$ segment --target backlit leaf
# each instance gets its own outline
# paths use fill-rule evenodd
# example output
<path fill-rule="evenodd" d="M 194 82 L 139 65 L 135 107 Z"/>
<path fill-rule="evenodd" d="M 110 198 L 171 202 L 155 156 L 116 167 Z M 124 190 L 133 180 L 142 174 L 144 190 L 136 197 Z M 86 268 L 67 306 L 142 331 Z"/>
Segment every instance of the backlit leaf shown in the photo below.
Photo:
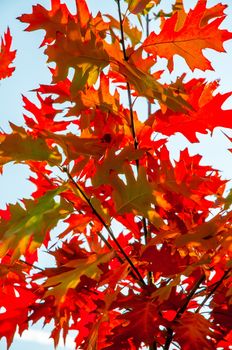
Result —
<path fill-rule="evenodd" d="M 175 335 L 175 339 L 180 345 L 182 347 L 187 350 L 196 350 L 200 348 L 203 349 L 215 349 L 215 346 L 212 340 L 214 336 L 214 332 L 212 331 L 210 322 L 203 316 L 197 313 L 192 313 L 188 312 L 180 320 L 175 327 L 176 334 Z"/>
<path fill-rule="evenodd" d="M 13 132 L 10 134 L 0 134 L 0 154 L 1 158 L 0 163 L 2 165 L 12 161 L 21 162 L 29 160 L 33 160 L 46 161 L 51 165 L 59 164 L 61 161 L 61 156 L 56 147 L 50 148 L 42 137 L 34 137 L 28 133 L 22 128 L 11 125 Z"/>
<path fill-rule="evenodd" d="M 20 255 L 24 254 L 27 248 L 33 251 L 38 248 L 45 238 L 45 235 L 56 225 L 59 220 L 66 217 L 71 211 L 71 205 L 61 198 L 60 202 L 55 201 L 54 197 L 64 190 L 61 187 L 47 192 L 44 196 L 40 197 L 37 201 L 31 200 L 24 200 L 25 209 L 19 204 L 9 206 L 10 216 L 10 220 L 2 220 L 0 225 L 1 227 L 1 234 L 0 236 L 3 243 L 0 248 L 1 257 L 3 256 L 10 250 L 14 251 L 12 259 L 19 258 Z"/>
<path fill-rule="evenodd" d="M 146 51 L 155 56 L 166 57 L 169 61 L 169 68 L 173 70 L 173 56 L 177 54 L 183 57 L 192 70 L 196 68 L 204 70 L 208 69 L 212 69 L 210 62 L 205 57 L 202 53 L 203 49 L 208 48 L 223 52 L 224 52 L 223 43 L 225 41 L 232 38 L 232 34 L 227 31 L 218 28 L 225 17 L 213 18 L 215 16 L 222 15 L 221 11 L 218 12 L 218 8 L 206 9 L 206 0 L 202 1 L 199 1 L 194 9 L 190 11 L 186 17 L 184 24 L 177 32 L 176 27 L 178 18 L 178 14 L 176 13 L 170 18 L 166 20 L 160 34 L 152 32 L 144 42 L 143 46 Z M 209 22 L 206 19 L 214 19 Z"/>
<path fill-rule="evenodd" d="M 11 36 L 9 28 L 8 28 L 6 33 L 4 34 L 4 38 L 1 39 L 0 52 L 0 80 L 11 76 L 15 69 L 14 67 L 10 67 L 11 64 L 15 58 L 16 54 L 16 50 L 12 51 L 11 50 L 12 36 Z"/>
<path fill-rule="evenodd" d="M 86 258 L 73 260 L 62 266 L 67 270 L 64 272 L 54 269 L 52 276 L 49 276 L 49 279 L 45 282 L 44 287 L 54 287 L 46 292 L 46 296 L 50 295 L 54 295 L 56 299 L 56 303 L 64 301 L 67 292 L 69 288 L 74 288 L 80 283 L 82 275 L 94 279 L 98 281 L 103 271 L 98 267 L 98 265 L 108 261 L 115 255 L 111 252 L 107 254 L 99 255 L 93 254 Z"/>

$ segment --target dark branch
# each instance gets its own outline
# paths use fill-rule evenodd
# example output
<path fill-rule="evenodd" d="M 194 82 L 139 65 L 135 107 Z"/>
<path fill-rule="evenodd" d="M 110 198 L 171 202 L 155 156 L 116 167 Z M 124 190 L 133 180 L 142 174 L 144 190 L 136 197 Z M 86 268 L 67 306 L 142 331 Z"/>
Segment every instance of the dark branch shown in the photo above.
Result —
<path fill-rule="evenodd" d="M 194 296 L 201 284 L 205 279 L 205 275 L 203 274 L 195 284 L 190 292 L 186 298 L 185 301 L 181 307 L 178 311 L 173 321 L 174 322 L 181 318 L 182 314 L 186 311 L 187 307 L 193 296 Z M 171 344 L 173 338 L 173 334 L 174 332 L 172 328 L 168 328 L 167 331 L 167 335 L 166 342 L 164 348 L 164 350 L 169 350 L 169 348 Z"/>
<path fill-rule="evenodd" d="M 206 295 L 202 302 L 199 306 L 195 312 L 196 313 L 198 313 L 201 309 L 206 303 L 208 300 L 215 292 L 220 286 L 222 284 L 223 280 L 227 278 L 228 274 L 230 273 L 232 269 L 228 269 L 230 270 L 225 271 L 223 275 L 219 281 L 215 284 L 213 288 L 208 295 Z"/>
<path fill-rule="evenodd" d="M 35 265 L 24 260 L 20 258 L 18 260 L 19 263 L 22 263 L 32 268 L 42 271 L 44 271 L 44 269 L 40 268 L 41 267 L 35 266 Z M 6 255 L 10 257 L 11 257 L 11 256 L 8 252 Z"/>
<path fill-rule="evenodd" d="M 86 201 L 91 208 L 93 213 L 102 224 L 103 226 L 107 231 L 109 235 L 125 259 L 129 264 L 131 266 L 133 275 L 135 278 L 139 280 L 142 285 L 146 285 L 140 273 L 129 257 L 127 255 L 117 240 L 111 228 L 107 225 L 105 221 L 95 208 L 93 206 L 90 199 L 88 197 L 82 189 L 67 170 L 68 169 L 63 169 L 66 173 L 68 177 L 73 184 Z M 113 248 L 112 247 L 107 241 L 107 246 L 111 249 Z M 120 257 L 120 262 L 124 262 L 123 261 Z"/>
<path fill-rule="evenodd" d="M 150 29 L 149 24 L 150 23 L 149 14 L 147 14 L 146 17 L 146 37 L 148 37 L 150 33 Z M 150 116 L 151 112 L 151 104 L 148 99 L 148 117 Z M 147 57 L 149 57 L 149 53 L 147 53 Z"/>
<path fill-rule="evenodd" d="M 127 91 L 129 107 L 130 119 L 130 123 L 132 135 L 134 142 L 134 147 L 136 151 L 138 148 L 138 142 L 136 134 L 134 120 L 133 111 L 133 107 L 131 91 L 130 85 L 127 81 Z M 122 48 L 123 52 L 123 56 L 125 61 L 129 61 L 126 53 L 125 40 L 123 26 L 122 14 L 121 11 L 120 0 L 117 0 L 119 19 L 120 24 L 121 40 Z M 147 241 L 149 237 L 149 233 L 147 229 L 146 219 L 144 217 L 142 220 L 144 230 L 145 244 L 147 244 Z M 151 272 L 148 272 L 148 277 L 147 275 L 148 280 L 148 284 L 152 284 L 152 279 Z M 139 167 L 139 163 L 138 159 L 136 159 L 136 163 L 137 171 L 138 173 Z M 148 101 L 148 103 L 148 113 L 150 109 L 149 105 L 150 105 Z"/>
<path fill-rule="evenodd" d="M 126 83 L 127 87 L 127 91 L 129 106 L 130 120 L 131 126 L 131 130 L 134 141 L 134 145 L 135 149 L 138 149 L 138 143 L 136 135 L 134 122 L 133 111 L 133 106 L 131 92 L 130 84 L 128 82 Z M 126 53 L 125 40 L 123 26 L 122 14 L 121 11 L 120 0 L 117 0 L 118 10 L 120 25 L 121 41 L 123 53 L 124 60 L 128 62 L 128 58 Z M 138 160 L 136 160 L 136 164 L 138 168 Z"/>

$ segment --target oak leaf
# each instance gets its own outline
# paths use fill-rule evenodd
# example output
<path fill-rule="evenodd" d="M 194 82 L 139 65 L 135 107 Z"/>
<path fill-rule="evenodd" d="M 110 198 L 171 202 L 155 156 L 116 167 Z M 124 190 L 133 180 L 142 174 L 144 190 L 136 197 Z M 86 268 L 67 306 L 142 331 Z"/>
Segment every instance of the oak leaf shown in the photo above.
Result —
<path fill-rule="evenodd" d="M 155 280 L 162 276 L 170 277 L 177 274 L 185 270 L 185 269 L 188 264 L 188 258 L 182 258 L 177 250 L 172 252 L 171 247 L 166 244 L 163 244 L 160 250 L 155 246 L 148 246 L 143 252 L 141 257 L 142 261 L 146 261 L 150 264 L 147 267 L 148 270 L 153 272 Z"/>
<path fill-rule="evenodd" d="M 42 29 L 46 31 L 45 36 L 41 46 L 52 42 L 56 37 L 56 32 L 65 33 L 69 18 L 70 14 L 66 5 L 65 4 L 61 4 L 60 0 L 51 0 L 51 10 L 46 10 L 42 5 L 38 4 L 33 6 L 31 14 L 24 14 L 17 18 L 22 22 L 30 24 L 26 27 L 26 31 L 33 31 Z"/>
<path fill-rule="evenodd" d="M 196 68 L 204 70 L 213 68 L 207 58 L 203 55 L 202 50 L 208 48 L 216 50 L 224 53 L 223 42 L 232 38 L 232 34 L 226 30 L 219 29 L 219 27 L 225 17 L 220 15 L 222 15 L 221 11 L 218 12 L 218 8 L 214 9 L 213 7 L 206 12 L 206 0 L 197 2 L 196 7 L 187 14 L 185 21 L 181 28 L 176 28 L 178 19 L 178 14 L 177 12 L 170 18 L 166 20 L 160 33 L 156 35 L 153 31 L 143 43 L 144 50 L 156 57 L 158 56 L 167 58 L 169 61 L 168 66 L 171 71 L 173 68 L 173 56 L 177 54 L 183 57 L 192 70 Z M 219 15 L 221 18 L 212 18 Z M 212 20 L 208 22 L 209 18 Z"/>
<path fill-rule="evenodd" d="M 10 250 L 14 252 L 12 256 L 12 261 L 18 258 L 25 253 L 29 246 L 30 251 L 35 251 L 40 246 L 49 230 L 56 226 L 59 220 L 65 218 L 69 213 L 71 209 L 71 205 L 61 198 L 60 202 L 55 201 L 54 197 L 64 190 L 62 187 L 47 192 L 44 196 L 40 197 L 37 201 L 31 200 L 24 200 L 25 209 L 19 204 L 9 206 L 10 216 L 10 220 L 2 220 L 0 224 L 1 230 L 0 238 L 4 241 L 0 248 L 0 253 L 2 257 Z M 33 241 L 30 240 L 33 236 Z"/>
<path fill-rule="evenodd" d="M 21 286 L 12 284 L 7 286 L 1 286 L 0 293 L 0 305 L 5 311 L 0 313 L 0 340 L 2 337 L 6 337 L 7 345 L 7 349 L 9 349 L 12 343 L 15 334 L 18 329 L 20 336 L 24 330 L 28 329 L 28 312 L 31 304 L 35 302 L 36 297 L 34 293 L 25 287 L 23 289 Z"/>
<path fill-rule="evenodd" d="M 119 305 L 127 309 L 127 311 L 117 317 L 118 320 L 121 320 L 121 324 L 112 329 L 113 334 L 109 337 L 109 341 L 113 344 L 105 349 L 113 350 L 118 348 L 125 349 L 131 349 L 131 342 L 135 347 L 135 349 L 139 348 L 142 342 L 146 345 L 152 345 L 155 341 L 159 334 L 158 326 L 158 322 L 162 322 L 160 319 L 156 305 L 151 299 L 144 297 L 142 298 L 138 296 L 133 296 L 133 299 L 131 295 L 125 298 L 125 301 L 119 302 Z"/>
<path fill-rule="evenodd" d="M 152 204 L 160 202 L 161 203 L 163 199 L 163 205 L 168 207 L 168 203 L 162 198 L 162 194 L 156 192 L 152 185 L 147 181 L 145 169 L 142 167 L 140 167 L 137 179 L 136 179 L 130 166 L 124 165 L 124 172 L 126 184 L 119 176 L 112 172 L 111 175 L 111 186 L 113 187 L 113 191 L 112 195 L 114 200 L 117 213 L 120 214 L 132 212 L 141 214 L 148 218 L 154 225 L 158 227 L 165 226 L 163 220 L 156 211 L 156 210 L 152 208 Z"/>
<path fill-rule="evenodd" d="M 183 134 L 190 142 L 199 142 L 196 134 L 198 132 L 206 134 L 209 130 L 212 133 L 215 128 L 219 126 L 229 128 L 231 128 L 231 109 L 222 109 L 222 105 L 231 95 L 231 93 L 222 94 L 218 93 L 215 96 L 214 93 L 217 87 L 217 82 L 207 84 L 202 80 L 193 79 L 182 86 L 182 92 L 178 91 L 179 87 L 177 82 L 176 88 L 178 93 L 188 96 L 188 100 L 194 109 L 188 111 L 188 113 L 174 113 L 169 108 L 164 115 L 160 110 L 153 114 L 148 121 L 149 125 L 153 121 L 153 126 L 157 131 L 169 136 L 178 132 Z M 197 132 L 195 127 L 196 123 L 198 124 Z M 175 88 L 174 84 L 173 88 Z"/>
<path fill-rule="evenodd" d="M 111 252 L 107 254 L 92 254 L 85 258 L 71 260 L 61 267 L 67 271 L 59 271 L 59 268 L 54 268 L 53 274 L 49 276 L 49 279 L 45 282 L 44 287 L 46 288 L 53 287 L 52 289 L 48 289 L 45 296 L 54 295 L 57 304 L 65 300 L 65 296 L 69 288 L 76 288 L 80 282 L 82 276 L 86 276 L 93 279 L 97 281 L 99 280 L 102 273 L 102 270 L 97 266 L 109 261 L 115 253 Z"/>
<path fill-rule="evenodd" d="M 212 326 L 209 320 L 208 320 L 203 316 L 201 314 L 197 313 L 186 312 L 183 316 L 177 323 L 175 327 L 175 332 L 176 332 L 174 337 L 176 341 L 180 344 L 180 346 L 186 350 L 193 350 L 204 349 L 206 350 L 215 349 L 215 345 L 213 341 L 215 334 L 212 329 Z"/>
<path fill-rule="evenodd" d="M 33 117 L 27 116 L 29 115 L 24 115 L 24 119 L 28 127 L 33 130 L 33 135 L 42 135 L 45 129 L 51 132 L 61 131 L 65 130 L 69 123 L 66 121 L 59 121 L 55 120 L 57 113 L 61 112 L 61 110 L 55 109 L 52 105 L 56 102 L 50 96 L 43 99 L 38 93 L 37 97 L 41 106 L 38 106 L 32 102 L 27 98 L 23 96 L 24 107 L 27 113 L 32 113 Z"/>
<path fill-rule="evenodd" d="M 11 51 L 12 37 L 10 33 L 9 27 L 4 35 L 4 38 L 1 39 L 0 52 L 0 80 L 11 76 L 15 69 L 14 67 L 10 67 L 11 64 L 15 58 L 16 54 L 16 50 Z"/>
<path fill-rule="evenodd" d="M 46 140 L 42 137 L 33 137 L 30 133 L 26 132 L 24 128 L 18 127 L 12 124 L 11 125 L 13 132 L 10 134 L 0 134 L 0 142 L 1 140 L 0 149 L 0 154 L 1 156 L 0 165 L 3 165 L 14 160 L 14 161 L 19 163 L 23 161 L 35 160 L 42 161 L 47 161 L 51 165 L 59 164 L 61 161 L 61 156 L 56 147 L 51 147 L 51 148 L 47 145 Z"/>

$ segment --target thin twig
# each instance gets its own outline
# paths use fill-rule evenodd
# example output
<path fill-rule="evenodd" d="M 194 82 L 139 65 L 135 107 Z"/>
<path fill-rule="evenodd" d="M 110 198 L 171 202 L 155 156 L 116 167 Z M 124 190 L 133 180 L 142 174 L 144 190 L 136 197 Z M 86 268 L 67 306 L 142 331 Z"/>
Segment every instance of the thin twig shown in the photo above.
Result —
<path fill-rule="evenodd" d="M 230 268 L 229 270 L 225 271 L 223 275 L 220 280 L 216 283 L 215 283 L 214 287 L 210 292 L 208 295 L 206 295 L 202 302 L 199 306 L 195 312 L 196 313 L 198 313 L 201 309 L 206 303 L 208 300 L 215 292 L 220 286 L 222 284 L 223 280 L 227 278 L 228 274 L 232 271 L 231 270 Z"/>
<path fill-rule="evenodd" d="M 193 288 L 190 292 L 186 298 L 185 302 L 184 303 L 180 309 L 179 309 L 175 318 L 175 320 L 180 318 L 185 311 L 188 305 L 192 298 L 195 294 L 197 291 L 199 287 L 205 279 L 205 274 L 202 274 L 202 275 L 196 283 Z"/>
<path fill-rule="evenodd" d="M 147 228 L 146 218 L 145 220 L 144 216 L 142 220 L 144 231 L 144 233 L 145 245 L 149 244 L 148 243 L 148 241 L 151 237 L 150 231 Z M 152 276 L 152 272 L 150 271 L 148 271 L 147 276 L 148 285 L 152 285 L 153 283 Z"/>
<path fill-rule="evenodd" d="M 28 266 L 41 271 L 42 272 L 45 270 L 28 262 L 21 259 L 18 260 L 18 261 Z"/>
<path fill-rule="evenodd" d="M 66 168 L 64 170 L 68 177 L 73 184 L 86 201 L 91 208 L 94 214 L 102 224 L 117 247 L 125 259 L 129 264 L 131 266 L 134 277 L 139 280 L 142 285 L 146 285 L 140 273 L 129 257 L 121 246 L 114 235 L 114 234 L 111 228 L 107 225 L 105 221 L 92 204 L 91 201 L 82 189 L 78 184 L 73 178 Z M 123 262 L 122 259 L 121 262 Z"/>
<path fill-rule="evenodd" d="M 127 91 L 129 108 L 130 118 L 130 123 L 132 135 L 134 142 L 134 147 L 136 151 L 138 148 L 138 142 L 136 134 L 134 121 L 133 110 L 133 104 L 132 99 L 131 90 L 129 82 L 126 83 L 127 87 Z M 121 11 L 120 0 L 117 0 L 119 19 L 120 25 L 121 39 L 121 43 L 123 52 L 123 56 L 125 61 L 129 61 L 126 53 L 125 40 L 123 26 L 122 12 Z M 143 217 L 142 221 L 144 230 L 145 244 L 147 244 L 147 240 L 149 235 L 147 228 L 146 219 Z M 152 279 L 151 272 L 148 272 L 148 277 L 147 275 L 148 280 L 148 284 L 152 284 Z M 137 173 L 139 172 L 139 161 L 140 160 L 136 159 L 136 163 Z"/>
<path fill-rule="evenodd" d="M 126 52 L 125 44 L 125 40 L 123 26 L 122 12 L 121 9 L 120 0 L 116 0 L 118 7 L 118 12 L 120 25 L 121 41 L 123 52 L 123 54 L 125 61 L 128 61 L 128 58 Z"/>
<path fill-rule="evenodd" d="M 20 258 L 19 257 L 18 262 L 19 262 L 24 264 L 32 268 L 37 269 L 41 271 L 43 271 L 45 270 L 37 266 L 35 266 L 35 265 L 24 260 Z M 5 255 L 10 257 L 12 256 L 8 253 Z"/>
<path fill-rule="evenodd" d="M 147 246 L 148 240 L 152 239 L 151 238 L 151 235 L 149 229 L 148 231 L 147 226 L 145 218 L 143 218 L 143 224 L 145 236 L 145 243 Z M 149 18 L 149 14 L 147 14 L 146 17 L 146 37 L 148 37 L 150 33 L 150 29 L 149 22 L 150 22 Z M 152 279 L 152 272 L 150 271 L 149 270 L 147 275 L 148 283 L 150 285 L 152 285 L 153 284 Z M 148 106 L 147 113 L 148 119 L 151 113 L 151 104 L 149 100 L 147 102 Z M 147 53 L 147 57 L 149 57 L 149 53 Z"/>
<path fill-rule="evenodd" d="M 146 36 L 147 38 L 150 34 L 150 30 L 149 23 L 150 23 L 149 14 L 147 14 L 146 17 Z M 151 112 L 151 104 L 149 100 L 148 101 L 148 117 L 150 116 Z M 149 57 L 149 53 L 147 53 L 147 57 Z"/>
<path fill-rule="evenodd" d="M 134 122 L 133 111 L 133 105 L 132 101 L 131 90 L 129 82 L 126 82 L 128 99 L 129 107 L 130 119 L 132 136 L 134 140 L 134 146 L 137 151 L 138 148 L 138 143 L 136 135 Z M 121 39 L 121 43 L 123 52 L 123 56 L 125 61 L 128 61 L 128 58 L 126 53 L 125 40 L 123 26 L 122 14 L 121 11 L 120 0 L 117 0 L 118 10 L 120 26 Z M 138 160 L 136 160 L 136 164 L 138 168 Z"/>
<path fill-rule="evenodd" d="M 180 319 L 182 315 L 186 310 L 188 305 L 192 298 L 195 294 L 201 284 L 205 279 L 205 275 L 203 273 L 202 275 L 199 279 L 195 284 L 190 292 L 186 298 L 185 301 L 181 307 L 178 311 L 173 321 L 173 323 L 179 319 Z M 166 342 L 164 348 L 164 350 L 169 350 L 169 348 L 172 342 L 174 332 L 172 328 L 167 328 L 167 335 Z"/>

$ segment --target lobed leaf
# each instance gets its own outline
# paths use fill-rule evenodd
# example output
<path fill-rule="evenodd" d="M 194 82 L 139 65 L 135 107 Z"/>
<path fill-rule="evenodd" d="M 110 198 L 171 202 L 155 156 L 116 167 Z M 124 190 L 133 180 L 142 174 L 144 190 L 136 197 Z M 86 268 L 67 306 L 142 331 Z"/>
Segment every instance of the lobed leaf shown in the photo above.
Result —
<path fill-rule="evenodd" d="M 12 37 L 10 33 L 9 27 L 4 35 L 4 38 L 1 38 L 0 53 L 0 80 L 11 76 L 15 69 L 14 67 L 10 67 L 16 55 L 16 50 L 11 51 Z"/>

